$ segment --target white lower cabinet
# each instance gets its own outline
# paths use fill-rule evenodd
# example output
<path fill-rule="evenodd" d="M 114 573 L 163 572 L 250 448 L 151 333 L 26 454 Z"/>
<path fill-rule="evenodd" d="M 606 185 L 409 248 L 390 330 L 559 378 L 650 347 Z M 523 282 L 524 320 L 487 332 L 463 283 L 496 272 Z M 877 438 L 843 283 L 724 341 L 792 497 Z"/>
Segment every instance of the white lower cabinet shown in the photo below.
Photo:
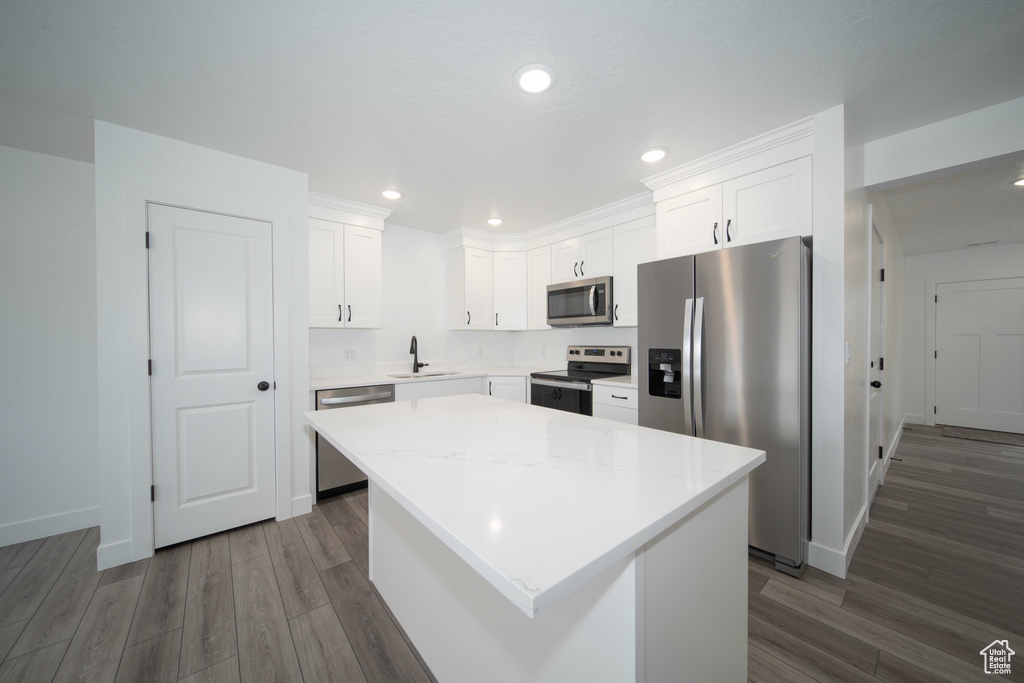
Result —
<path fill-rule="evenodd" d="M 610 386 L 594 384 L 593 389 L 593 416 L 634 425 L 638 425 L 638 388 L 630 385 Z"/>
<path fill-rule="evenodd" d="M 523 403 L 527 402 L 527 377 L 500 376 L 490 376 L 485 379 L 484 393 L 488 395 L 507 400 Z"/>
<path fill-rule="evenodd" d="M 404 383 L 396 384 L 395 389 L 395 400 L 399 401 L 468 394 L 477 394 L 481 393 L 483 378 L 479 377 L 455 377 L 457 378 L 419 379 Z"/>

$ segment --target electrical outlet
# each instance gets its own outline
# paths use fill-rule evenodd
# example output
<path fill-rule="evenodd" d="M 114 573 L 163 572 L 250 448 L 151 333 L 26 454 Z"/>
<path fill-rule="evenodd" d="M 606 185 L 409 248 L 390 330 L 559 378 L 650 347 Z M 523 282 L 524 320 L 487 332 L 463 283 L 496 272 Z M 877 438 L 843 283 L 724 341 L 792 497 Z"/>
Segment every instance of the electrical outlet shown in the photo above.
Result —
<path fill-rule="evenodd" d="M 344 361 L 355 361 L 357 357 L 356 349 L 352 348 L 344 348 Z"/>

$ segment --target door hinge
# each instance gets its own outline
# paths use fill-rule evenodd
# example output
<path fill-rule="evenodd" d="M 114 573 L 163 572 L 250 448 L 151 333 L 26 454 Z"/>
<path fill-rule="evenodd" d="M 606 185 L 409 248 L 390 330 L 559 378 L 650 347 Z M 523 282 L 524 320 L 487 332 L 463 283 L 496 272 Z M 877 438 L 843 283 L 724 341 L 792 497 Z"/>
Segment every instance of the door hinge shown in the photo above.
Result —
<path fill-rule="evenodd" d="M 152 359 L 148 359 L 148 375 L 152 377 Z"/>
<path fill-rule="evenodd" d="M 155 485 L 151 485 L 151 502 L 155 502 Z"/>
<path fill-rule="evenodd" d="M 937 359 L 937 350 L 935 350 L 934 353 L 934 358 Z"/>
<path fill-rule="evenodd" d="M 884 282 L 885 280 L 885 270 L 883 267 L 880 272 L 880 281 Z"/>
<path fill-rule="evenodd" d="M 937 406 L 933 406 L 933 414 L 937 414 Z"/>
<path fill-rule="evenodd" d="M 937 293 L 934 297 L 934 301 L 936 304 L 938 300 Z"/>
<path fill-rule="evenodd" d="M 883 459 L 884 455 L 883 454 L 883 448 L 884 447 L 880 446 L 878 448 L 878 455 L 879 459 Z"/>
<path fill-rule="evenodd" d="M 273 384 L 273 389 L 276 390 L 276 381 L 274 381 Z"/>
<path fill-rule="evenodd" d="M 150 235 L 149 231 L 146 231 L 145 236 L 145 245 L 148 250 L 150 247 Z"/>
<path fill-rule="evenodd" d="M 881 358 L 880 356 L 879 363 L 879 370 L 882 371 L 884 370 L 884 358 Z"/>

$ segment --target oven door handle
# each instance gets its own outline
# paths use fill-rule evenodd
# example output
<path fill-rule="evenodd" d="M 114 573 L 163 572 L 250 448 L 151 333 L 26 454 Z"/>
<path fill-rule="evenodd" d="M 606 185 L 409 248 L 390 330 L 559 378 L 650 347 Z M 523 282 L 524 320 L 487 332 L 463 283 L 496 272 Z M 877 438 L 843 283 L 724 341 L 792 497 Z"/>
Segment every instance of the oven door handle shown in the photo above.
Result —
<path fill-rule="evenodd" d="M 579 391 L 592 392 L 592 387 L 590 384 L 574 382 L 566 382 L 543 379 L 531 378 L 531 384 L 545 386 L 560 388 L 566 388 Z"/>

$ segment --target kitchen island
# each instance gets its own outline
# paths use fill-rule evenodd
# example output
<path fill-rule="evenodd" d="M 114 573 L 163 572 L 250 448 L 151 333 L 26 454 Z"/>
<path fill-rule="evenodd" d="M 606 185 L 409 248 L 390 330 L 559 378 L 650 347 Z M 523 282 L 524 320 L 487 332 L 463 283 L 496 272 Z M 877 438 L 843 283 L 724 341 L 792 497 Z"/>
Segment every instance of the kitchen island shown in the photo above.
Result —
<path fill-rule="evenodd" d="M 464 395 L 307 413 L 312 427 L 369 475 L 370 577 L 439 681 L 746 681 L 747 475 L 766 458 L 759 451 L 477 395 Z"/>

